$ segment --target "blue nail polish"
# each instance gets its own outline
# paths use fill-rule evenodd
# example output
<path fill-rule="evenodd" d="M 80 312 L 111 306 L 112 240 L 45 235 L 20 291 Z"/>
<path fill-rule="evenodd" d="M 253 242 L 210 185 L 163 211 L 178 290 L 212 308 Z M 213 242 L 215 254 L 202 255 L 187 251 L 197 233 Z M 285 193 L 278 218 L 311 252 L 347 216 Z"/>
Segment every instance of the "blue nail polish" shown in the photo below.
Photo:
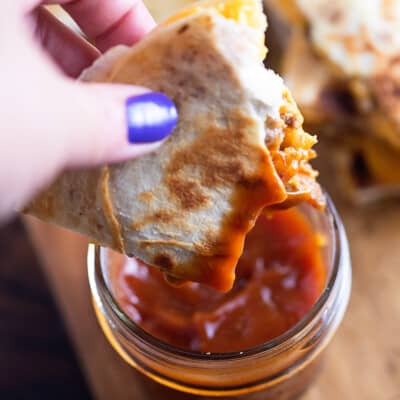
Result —
<path fill-rule="evenodd" d="M 171 99 L 162 93 L 152 92 L 128 98 L 126 102 L 127 117 L 128 135 L 128 141 L 133 144 L 148 143 L 159 141 L 165 138 L 172 132 L 176 125 L 178 120 L 178 114 L 175 105 Z"/>

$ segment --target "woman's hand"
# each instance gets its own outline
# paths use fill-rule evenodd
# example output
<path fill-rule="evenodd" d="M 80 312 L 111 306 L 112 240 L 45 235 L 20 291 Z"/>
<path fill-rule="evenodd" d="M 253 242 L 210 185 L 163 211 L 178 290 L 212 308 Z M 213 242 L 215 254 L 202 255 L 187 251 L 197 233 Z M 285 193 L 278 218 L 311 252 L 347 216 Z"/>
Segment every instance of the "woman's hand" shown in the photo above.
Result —
<path fill-rule="evenodd" d="M 171 132 L 177 120 L 175 107 L 169 99 L 159 94 L 141 96 L 147 89 L 122 85 L 88 84 L 76 82 L 75 78 L 103 52 L 118 44 L 134 44 L 154 27 L 154 21 L 142 2 L 138 0 L 59 0 L 50 2 L 61 4 L 73 17 L 96 48 L 63 25 L 41 5 L 45 3 L 38 0 L 1 0 L 0 24 L 2 32 L 0 39 L 0 150 L 0 220 L 10 214 L 12 210 L 21 206 L 56 175 L 62 168 L 117 161 L 137 156 L 156 148 L 161 140 Z M 152 119 L 154 107 L 158 108 L 157 117 Z M 154 134 L 145 136 L 155 126 Z M 134 117 L 139 111 L 139 118 Z"/>

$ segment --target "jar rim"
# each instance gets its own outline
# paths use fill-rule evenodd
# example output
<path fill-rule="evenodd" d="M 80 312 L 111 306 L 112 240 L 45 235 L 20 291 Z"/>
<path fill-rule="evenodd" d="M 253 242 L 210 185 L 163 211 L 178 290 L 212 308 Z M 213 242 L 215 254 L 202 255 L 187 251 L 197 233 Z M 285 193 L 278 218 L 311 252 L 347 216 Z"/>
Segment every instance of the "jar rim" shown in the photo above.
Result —
<path fill-rule="evenodd" d="M 253 347 L 240 351 L 217 353 L 219 352 L 200 352 L 183 349 L 165 342 L 161 340 L 149 333 L 133 321 L 119 305 L 110 289 L 109 288 L 103 273 L 100 254 L 102 247 L 95 244 L 89 244 L 88 252 L 89 282 L 93 294 L 93 289 L 96 285 L 100 285 L 104 299 L 123 325 L 129 331 L 138 336 L 148 344 L 174 356 L 179 356 L 196 361 L 217 361 L 243 359 L 282 346 L 290 340 L 303 332 L 306 328 L 318 315 L 321 310 L 328 300 L 331 292 L 337 279 L 340 265 L 342 244 L 342 240 L 344 231 L 342 223 L 337 211 L 329 195 L 324 192 L 327 201 L 327 205 L 323 213 L 327 216 L 331 226 L 332 234 L 332 243 L 333 253 L 331 259 L 331 270 L 325 286 L 318 299 L 306 315 L 288 330 L 282 334 L 268 341 Z M 97 280 L 96 284 L 93 279 Z"/>

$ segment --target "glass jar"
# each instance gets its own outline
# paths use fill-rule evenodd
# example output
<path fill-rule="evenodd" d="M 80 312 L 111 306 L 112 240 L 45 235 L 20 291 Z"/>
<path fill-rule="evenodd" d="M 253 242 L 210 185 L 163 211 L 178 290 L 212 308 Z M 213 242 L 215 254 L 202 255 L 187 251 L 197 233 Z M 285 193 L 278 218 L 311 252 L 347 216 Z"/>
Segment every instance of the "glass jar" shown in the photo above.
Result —
<path fill-rule="evenodd" d="M 102 248 L 94 245 L 89 246 L 88 257 L 89 279 L 95 311 L 101 327 L 112 346 L 126 362 L 146 376 L 143 380 L 149 394 L 149 398 L 158 400 L 219 398 L 251 400 L 286 400 L 294 398 L 306 390 L 320 369 L 321 355 L 333 336 L 342 319 L 349 300 L 351 281 L 351 265 L 347 238 L 341 221 L 330 199 L 325 211 L 318 211 L 307 205 L 302 205 L 298 208 L 306 215 L 316 231 L 321 233 L 324 241 L 323 253 L 328 272 L 327 283 L 317 302 L 305 317 L 289 330 L 277 338 L 245 351 L 229 353 L 200 353 L 182 350 L 165 343 L 147 333 L 130 319 L 116 302 L 107 283 L 107 267 L 102 257 Z"/>

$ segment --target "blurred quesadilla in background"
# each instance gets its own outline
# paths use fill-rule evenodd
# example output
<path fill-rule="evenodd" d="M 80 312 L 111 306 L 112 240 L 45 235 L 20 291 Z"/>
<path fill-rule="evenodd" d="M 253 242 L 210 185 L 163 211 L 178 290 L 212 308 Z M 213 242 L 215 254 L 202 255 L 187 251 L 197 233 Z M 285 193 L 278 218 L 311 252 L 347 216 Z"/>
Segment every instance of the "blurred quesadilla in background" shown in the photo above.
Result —
<path fill-rule="evenodd" d="M 275 65 L 284 78 L 305 117 L 308 129 L 317 131 L 324 142 L 328 142 L 335 158 L 343 189 L 351 200 L 359 204 L 369 203 L 385 198 L 400 197 L 400 2 L 394 0 L 376 1 L 352 0 L 265 0 L 272 35 L 267 35 L 269 46 L 281 52 Z"/>

